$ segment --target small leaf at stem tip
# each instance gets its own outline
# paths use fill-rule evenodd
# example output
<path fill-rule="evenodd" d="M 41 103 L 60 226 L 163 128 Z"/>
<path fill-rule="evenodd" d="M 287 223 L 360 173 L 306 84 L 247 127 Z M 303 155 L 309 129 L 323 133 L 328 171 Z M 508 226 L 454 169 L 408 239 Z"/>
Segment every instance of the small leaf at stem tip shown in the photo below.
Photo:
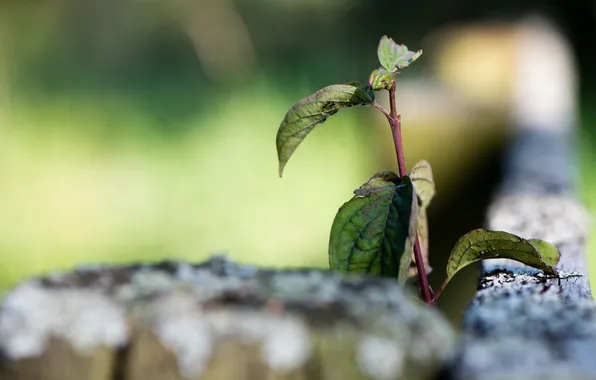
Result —
<path fill-rule="evenodd" d="M 429 240 L 428 223 L 426 210 L 435 194 L 435 186 L 431 166 L 427 161 L 421 160 L 414 165 L 411 170 L 409 175 L 411 179 L 416 192 L 419 207 L 418 212 L 418 237 L 425 268 L 428 274 L 432 269 L 429 264 Z M 417 275 L 417 270 L 415 266 L 411 266 L 409 275 L 413 277 Z"/>
<path fill-rule="evenodd" d="M 334 220 L 330 236 L 329 249 L 329 264 L 332 271 L 370 274 L 396 278 L 401 284 L 406 281 L 412 257 L 415 234 L 417 227 L 417 204 L 414 187 L 409 177 L 405 176 L 400 180 L 396 173 L 384 172 L 376 175 L 354 192 L 355 196 L 341 207 Z"/>
<path fill-rule="evenodd" d="M 387 90 L 391 89 L 394 79 L 394 74 L 382 67 L 377 68 L 379 69 L 374 69 L 369 78 L 369 85 L 372 90 L 376 91 Z"/>
<path fill-rule="evenodd" d="M 324 122 L 331 116 L 337 113 L 340 109 L 355 106 L 364 106 L 372 104 L 374 100 L 367 92 L 361 88 L 350 85 L 331 85 L 320 90 L 296 103 L 287 113 L 278 130 L 276 142 L 279 164 L 279 175 L 282 176 L 283 170 L 287 162 L 298 146 L 304 139 L 314 128 L 315 126 Z"/>
<path fill-rule="evenodd" d="M 557 274 L 555 267 L 560 257 L 559 250 L 553 245 L 545 241 L 537 239 L 527 240 L 512 234 L 501 231 L 492 231 L 481 229 L 476 229 L 466 234 L 459 239 L 452 251 L 447 264 L 447 282 L 460 270 L 469 264 L 485 259 L 504 258 L 514 260 L 543 271 L 548 274 Z"/>
<path fill-rule="evenodd" d="M 377 50 L 379 61 L 384 68 L 390 72 L 395 72 L 408 66 L 422 55 L 422 50 L 415 52 L 413 51 L 409 51 L 406 45 L 402 45 L 395 43 L 392 39 L 385 35 L 381 39 Z"/>

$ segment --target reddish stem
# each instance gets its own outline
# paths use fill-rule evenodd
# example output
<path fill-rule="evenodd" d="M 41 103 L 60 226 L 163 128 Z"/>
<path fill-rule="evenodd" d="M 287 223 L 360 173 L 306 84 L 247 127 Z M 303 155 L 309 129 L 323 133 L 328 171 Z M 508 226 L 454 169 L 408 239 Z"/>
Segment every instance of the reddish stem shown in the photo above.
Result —
<path fill-rule="evenodd" d="M 397 114 L 395 94 L 395 81 L 393 81 L 391 88 L 389 91 L 390 103 L 390 122 L 394 143 L 399 169 L 399 176 L 402 177 L 408 174 L 407 173 L 403 152 L 403 148 L 401 130 L 401 117 Z M 418 234 L 416 233 L 414 248 L 414 256 L 419 280 L 420 292 L 423 299 L 426 303 L 430 305 L 434 304 L 434 300 L 431 293 L 426 274 L 426 270 L 422 256 Z"/>
<path fill-rule="evenodd" d="M 449 280 L 449 278 L 447 278 L 441 285 L 437 292 L 434 295 L 434 301 L 436 301 L 442 293 Z"/>
<path fill-rule="evenodd" d="M 417 269 L 420 286 L 420 290 L 423 300 L 428 304 L 433 306 L 435 299 L 431 293 L 430 287 L 428 281 L 426 274 L 426 270 L 422 256 L 420 244 L 418 234 L 416 236 L 414 247 L 415 264 Z"/>
<path fill-rule="evenodd" d="M 401 131 L 401 116 L 397 114 L 396 108 L 395 89 L 395 81 L 394 81 L 390 90 L 389 89 L 390 103 L 390 115 L 393 122 L 391 126 L 394 143 L 398 164 L 400 177 L 407 175 L 407 171 L 404 158 L 403 151 Z"/>

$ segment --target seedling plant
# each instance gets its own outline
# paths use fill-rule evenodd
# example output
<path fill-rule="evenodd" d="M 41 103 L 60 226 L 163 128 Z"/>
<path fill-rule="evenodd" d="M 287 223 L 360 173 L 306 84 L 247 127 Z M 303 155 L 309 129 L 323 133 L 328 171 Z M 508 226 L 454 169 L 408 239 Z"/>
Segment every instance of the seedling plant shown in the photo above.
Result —
<path fill-rule="evenodd" d="M 288 161 L 298 146 L 312 130 L 342 109 L 357 106 L 373 107 L 384 115 L 389 125 L 396 153 L 398 172 L 387 171 L 374 174 L 368 181 L 354 191 L 354 196 L 340 207 L 331 227 L 328 256 L 331 271 L 367 274 L 394 278 L 403 285 L 409 278 L 416 277 L 422 300 L 429 304 L 433 304 L 447 284 L 457 272 L 468 265 L 480 260 L 496 258 L 506 258 L 518 261 L 543 271 L 548 275 L 557 276 L 555 267 L 561 255 L 554 245 L 540 239 L 525 239 L 507 232 L 477 229 L 467 233 L 458 240 L 452 250 L 447 264 L 445 281 L 434 295 L 427 282 L 429 248 L 428 241 L 427 208 L 436 192 L 431 166 L 424 160 L 413 165 L 408 173 L 403 151 L 401 116 L 396 109 L 396 81 L 400 73 L 422 55 L 422 50 L 412 52 L 404 45 L 397 44 L 390 37 L 382 36 L 377 51 L 380 67 L 373 70 L 366 85 L 355 82 L 328 86 L 297 102 L 286 114 L 278 130 L 276 140 L 280 178 Z M 389 97 L 389 111 L 377 102 L 375 93 L 387 90 Z"/>

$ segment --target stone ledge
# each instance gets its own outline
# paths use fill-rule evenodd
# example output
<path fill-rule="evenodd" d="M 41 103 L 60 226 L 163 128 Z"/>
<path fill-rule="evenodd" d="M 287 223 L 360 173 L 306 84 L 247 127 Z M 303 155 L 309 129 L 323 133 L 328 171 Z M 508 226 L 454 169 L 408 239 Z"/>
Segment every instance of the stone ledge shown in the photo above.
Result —
<path fill-rule="evenodd" d="M 72 272 L 33 279 L 18 286 L 6 295 L 0 313 L 0 347 L 5 358 L 0 368 L 0 379 L 98 379 L 154 380 L 169 379 L 380 379 L 432 379 L 454 352 L 455 335 L 446 321 L 434 310 L 422 304 L 393 281 L 376 278 L 341 277 L 324 270 L 272 270 L 240 265 L 219 256 L 196 266 L 185 262 L 175 262 L 117 267 L 80 268 Z"/>

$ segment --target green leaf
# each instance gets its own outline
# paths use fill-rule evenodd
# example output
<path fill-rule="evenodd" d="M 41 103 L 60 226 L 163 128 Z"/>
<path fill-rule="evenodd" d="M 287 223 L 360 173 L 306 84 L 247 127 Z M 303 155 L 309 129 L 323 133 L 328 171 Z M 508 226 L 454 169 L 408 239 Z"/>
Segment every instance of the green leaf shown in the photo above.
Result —
<path fill-rule="evenodd" d="M 359 81 L 352 81 L 345 84 L 347 85 L 357 87 L 361 90 L 368 94 L 371 99 L 371 104 L 375 99 L 375 94 L 370 85 L 364 85 L 363 87 Z"/>
<path fill-rule="evenodd" d="M 363 91 L 369 96 L 371 100 L 371 104 L 374 103 L 375 99 L 375 93 L 369 84 L 364 86 L 360 86 L 359 88 Z"/>
<path fill-rule="evenodd" d="M 399 59 L 396 66 L 400 70 L 406 67 L 407 67 L 421 56 L 423 52 L 422 48 L 421 50 L 416 51 L 418 52 L 409 51 L 403 56 Z"/>
<path fill-rule="evenodd" d="M 419 199 L 419 204 L 421 208 L 426 209 L 430 203 L 436 192 L 435 187 L 434 179 L 431 166 L 426 160 L 421 160 L 413 166 L 409 174 L 414 186 L 416 190 L 416 193 Z"/>
<path fill-rule="evenodd" d="M 396 278 L 402 283 L 406 281 L 412 257 L 414 238 L 417 226 L 417 204 L 414 188 L 409 177 L 405 175 L 401 181 L 396 173 L 384 172 L 376 175 L 354 192 L 355 196 L 341 207 L 334 220 L 330 235 L 329 252 L 329 263 L 332 271 L 372 274 Z"/>
<path fill-rule="evenodd" d="M 528 241 L 540 254 L 541 259 L 547 266 L 552 267 L 556 266 L 560 259 L 560 253 L 556 246 L 543 240 L 537 239 L 528 239 Z"/>
<path fill-rule="evenodd" d="M 427 213 L 426 210 L 435 194 L 435 186 L 431 166 L 427 161 L 421 160 L 414 165 L 409 174 L 416 192 L 418 203 L 418 237 L 420 244 L 424 265 L 428 274 L 431 270 L 429 263 L 429 239 Z M 412 277 L 417 275 L 417 270 L 414 265 L 410 268 L 409 275 Z"/>
<path fill-rule="evenodd" d="M 418 58 L 422 54 L 422 50 L 415 52 L 413 51 L 409 51 L 406 45 L 401 45 L 396 43 L 386 35 L 381 38 L 377 51 L 379 60 L 383 67 L 390 72 L 395 72 L 408 66 Z"/>
<path fill-rule="evenodd" d="M 333 85 L 324 88 L 296 103 L 287 113 L 278 130 L 276 142 L 279 162 L 279 175 L 282 176 L 283 170 L 287 162 L 297 147 L 309 133 L 313 130 L 315 126 L 324 122 L 331 116 L 337 113 L 341 109 L 361 105 L 368 105 L 372 104 L 374 100 L 367 92 L 360 88 L 350 85 Z"/>
<path fill-rule="evenodd" d="M 391 89 L 393 82 L 394 74 L 382 67 L 373 70 L 369 78 L 369 84 L 372 90 L 376 91 L 387 90 Z"/>
<path fill-rule="evenodd" d="M 560 256 L 558 249 L 553 245 L 545 241 L 537 239 L 526 240 L 510 233 L 499 231 L 490 231 L 482 229 L 477 229 L 466 234 L 459 239 L 452 251 L 447 264 L 447 282 L 461 269 L 470 264 L 484 259 L 505 258 L 515 260 L 527 265 L 544 271 L 545 273 L 555 275 L 557 272 L 554 266 L 558 263 Z"/>

